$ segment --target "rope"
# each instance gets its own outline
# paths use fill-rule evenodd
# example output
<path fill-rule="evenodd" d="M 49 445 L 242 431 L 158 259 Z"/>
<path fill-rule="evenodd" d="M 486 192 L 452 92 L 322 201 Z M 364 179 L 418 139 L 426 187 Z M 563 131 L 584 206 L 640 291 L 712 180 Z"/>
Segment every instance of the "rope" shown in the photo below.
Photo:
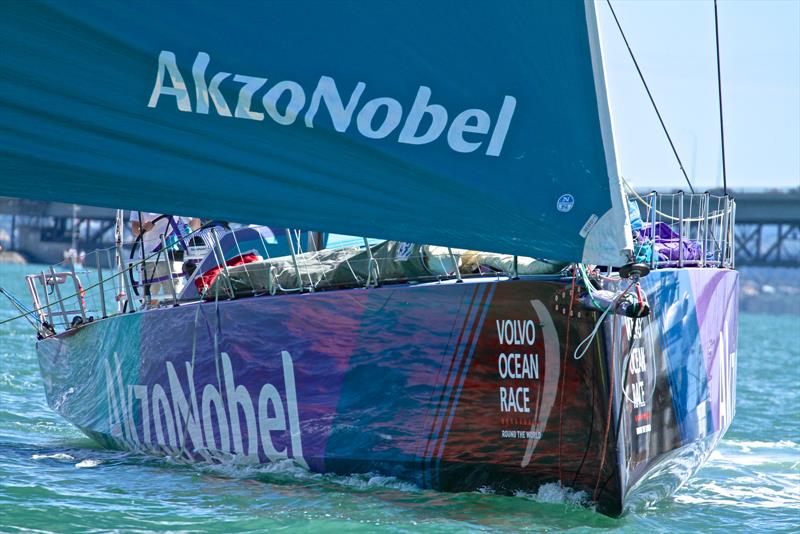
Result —
<path fill-rule="evenodd" d="M 577 361 L 583 358 L 591 345 L 591 342 L 597 334 L 604 319 L 618 304 L 622 297 L 627 294 L 635 282 L 631 282 L 626 289 L 619 294 L 604 311 L 597 321 L 595 326 L 592 331 L 575 349 L 573 355 L 573 359 Z M 579 354 L 578 352 L 583 346 L 583 350 Z"/>
<path fill-rule="evenodd" d="M 644 77 L 623 30 L 611 3 L 610 0 L 606 0 L 614 19 L 631 57 L 653 107 L 658 117 L 660 123 L 679 165 L 681 171 L 692 193 L 695 193 L 694 189 L 684 167 L 669 133 L 667 129 Z"/>
<path fill-rule="evenodd" d="M 622 177 L 623 185 L 624 185 L 630 194 L 631 194 L 641 203 L 646 207 L 650 208 L 650 204 L 647 200 L 640 196 L 638 192 L 633 188 L 629 182 Z M 667 220 L 679 222 L 680 219 L 660 211 L 656 209 L 655 211 L 658 215 Z M 703 217 L 696 218 L 684 218 L 683 222 L 687 223 L 698 222 L 703 222 L 707 218 Z M 709 216 L 708 215 L 707 220 L 721 219 L 724 215 L 723 211 Z"/>
<path fill-rule="evenodd" d="M 254 295 L 256 294 L 256 290 L 255 285 L 251 277 L 246 263 L 242 263 L 242 267 L 249 282 Z M 239 257 L 243 258 L 244 255 L 238 241 L 238 239 L 236 236 L 236 231 L 231 232 Z"/>
<path fill-rule="evenodd" d="M 21 317 L 25 317 L 31 326 L 38 331 L 41 326 L 41 324 L 38 317 L 36 317 L 36 323 L 27 315 L 33 313 L 33 310 L 28 310 L 28 308 L 12 294 L 6 291 L 4 288 L 0 287 L 0 293 L 7 297 L 8 299 L 17 310 L 18 312 L 22 312 L 25 314 Z"/>
<path fill-rule="evenodd" d="M 722 158 L 723 184 L 723 191 L 727 196 L 727 184 L 726 169 L 725 146 L 724 127 L 723 118 L 723 107 L 721 79 L 720 54 L 719 39 L 719 30 L 718 17 L 717 0 L 714 0 L 714 18 L 715 26 L 716 48 L 716 60 L 717 68 L 718 90 L 719 115 L 720 127 L 720 131 Z"/>
<path fill-rule="evenodd" d="M 581 343 L 577 345 L 573 354 L 573 359 L 577 361 L 583 358 L 591 344 L 591 342 L 595 337 L 605 318 L 616 305 L 616 301 L 614 301 L 605 309 L 598 319 L 595 326 L 589 335 Z M 583 348 L 579 355 L 578 351 Z"/>
<path fill-rule="evenodd" d="M 308 232 L 308 237 L 311 244 L 314 250 L 308 252 L 312 254 L 312 258 L 316 260 L 320 268 L 321 280 L 319 281 L 327 281 L 327 276 L 325 273 L 324 266 L 320 259 L 320 250 L 319 245 L 316 241 L 315 234 L 316 236 L 317 232 Z"/>

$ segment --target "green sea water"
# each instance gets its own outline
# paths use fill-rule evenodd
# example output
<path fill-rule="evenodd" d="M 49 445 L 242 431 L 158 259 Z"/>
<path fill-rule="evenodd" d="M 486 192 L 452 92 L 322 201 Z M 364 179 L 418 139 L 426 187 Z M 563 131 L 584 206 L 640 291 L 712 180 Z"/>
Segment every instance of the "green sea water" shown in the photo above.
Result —
<path fill-rule="evenodd" d="M 478 493 L 453 494 L 422 490 L 401 480 L 370 474 L 327 476 L 308 473 L 288 464 L 262 467 L 196 467 L 129 453 L 103 450 L 47 407 L 35 352 L 33 330 L 23 319 L 0 325 L 0 532 L 104 532 L 111 531 L 244 532 L 289 531 L 328 532 L 466 532 L 470 531 L 671 532 L 717 531 L 721 532 L 800 531 L 800 315 L 740 315 L 737 411 L 733 425 L 704 468 L 673 497 L 647 509 L 636 510 L 620 519 L 612 519 L 593 512 L 580 495 L 549 484 L 534 495 L 502 496 Z M 0 265 L 0 285 L 27 300 L 22 275 L 37 270 L 30 266 Z M 12 317 L 16 311 L 0 296 L 0 321 Z"/>

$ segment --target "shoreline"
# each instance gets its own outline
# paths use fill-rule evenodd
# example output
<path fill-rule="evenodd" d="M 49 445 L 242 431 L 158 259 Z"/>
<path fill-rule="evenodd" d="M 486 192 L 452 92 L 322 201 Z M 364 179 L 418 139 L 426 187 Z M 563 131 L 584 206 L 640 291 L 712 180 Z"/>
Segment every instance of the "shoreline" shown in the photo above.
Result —
<path fill-rule="evenodd" d="M 0 251 L 0 264 L 14 264 L 23 265 L 28 263 L 24 256 L 17 252 L 13 251 Z"/>

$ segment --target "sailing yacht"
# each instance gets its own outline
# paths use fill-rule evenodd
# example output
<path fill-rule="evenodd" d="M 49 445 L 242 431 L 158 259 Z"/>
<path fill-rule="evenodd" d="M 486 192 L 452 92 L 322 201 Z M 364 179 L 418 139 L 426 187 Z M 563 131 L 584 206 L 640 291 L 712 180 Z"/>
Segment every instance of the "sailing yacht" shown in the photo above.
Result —
<path fill-rule="evenodd" d="M 117 248 L 87 256 L 88 269 L 56 268 L 29 275 L 38 357 L 49 404 L 55 411 L 102 445 L 201 462 L 291 462 L 316 472 L 379 472 L 445 491 L 529 492 L 552 481 L 587 493 L 608 516 L 669 495 L 701 466 L 730 424 L 735 410 L 737 275 L 732 261 L 735 202 L 708 194 L 628 195 L 618 174 L 593 2 L 410 2 L 320 2 L 207 4 L 31 1 L 7 5 L 0 23 L 0 169 L 0 194 L 269 225 L 228 229 L 208 225 L 204 252 L 192 260 L 187 236 L 166 236 L 155 258 L 127 256 L 119 216 Z M 136 276 L 143 261 L 168 261 L 173 272 L 158 307 L 143 295 L 151 281 Z M 383 238 L 341 247 L 326 247 L 325 236 L 332 233 Z M 282 238 L 277 253 L 267 236 Z"/>

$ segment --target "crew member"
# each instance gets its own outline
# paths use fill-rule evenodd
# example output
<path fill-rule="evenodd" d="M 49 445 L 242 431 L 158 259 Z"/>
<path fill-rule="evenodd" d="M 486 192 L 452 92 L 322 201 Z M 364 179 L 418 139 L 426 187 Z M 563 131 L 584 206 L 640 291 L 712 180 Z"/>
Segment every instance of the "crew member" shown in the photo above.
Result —
<path fill-rule="evenodd" d="M 165 285 L 173 275 L 171 265 L 171 260 L 168 251 L 162 251 L 162 235 L 168 248 L 184 238 L 193 230 L 200 227 L 200 219 L 148 212 L 131 211 L 130 217 L 133 235 L 138 238 L 142 233 L 141 242 L 136 244 L 137 250 L 133 252 L 141 257 L 143 251 L 142 281 L 149 290 L 150 300 L 149 305 L 158 305 L 158 296 L 161 292 L 166 295 L 168 289 Z M 183 279 L 177 278 L 175 282 L 177 292 L 181 289 Z"/>

